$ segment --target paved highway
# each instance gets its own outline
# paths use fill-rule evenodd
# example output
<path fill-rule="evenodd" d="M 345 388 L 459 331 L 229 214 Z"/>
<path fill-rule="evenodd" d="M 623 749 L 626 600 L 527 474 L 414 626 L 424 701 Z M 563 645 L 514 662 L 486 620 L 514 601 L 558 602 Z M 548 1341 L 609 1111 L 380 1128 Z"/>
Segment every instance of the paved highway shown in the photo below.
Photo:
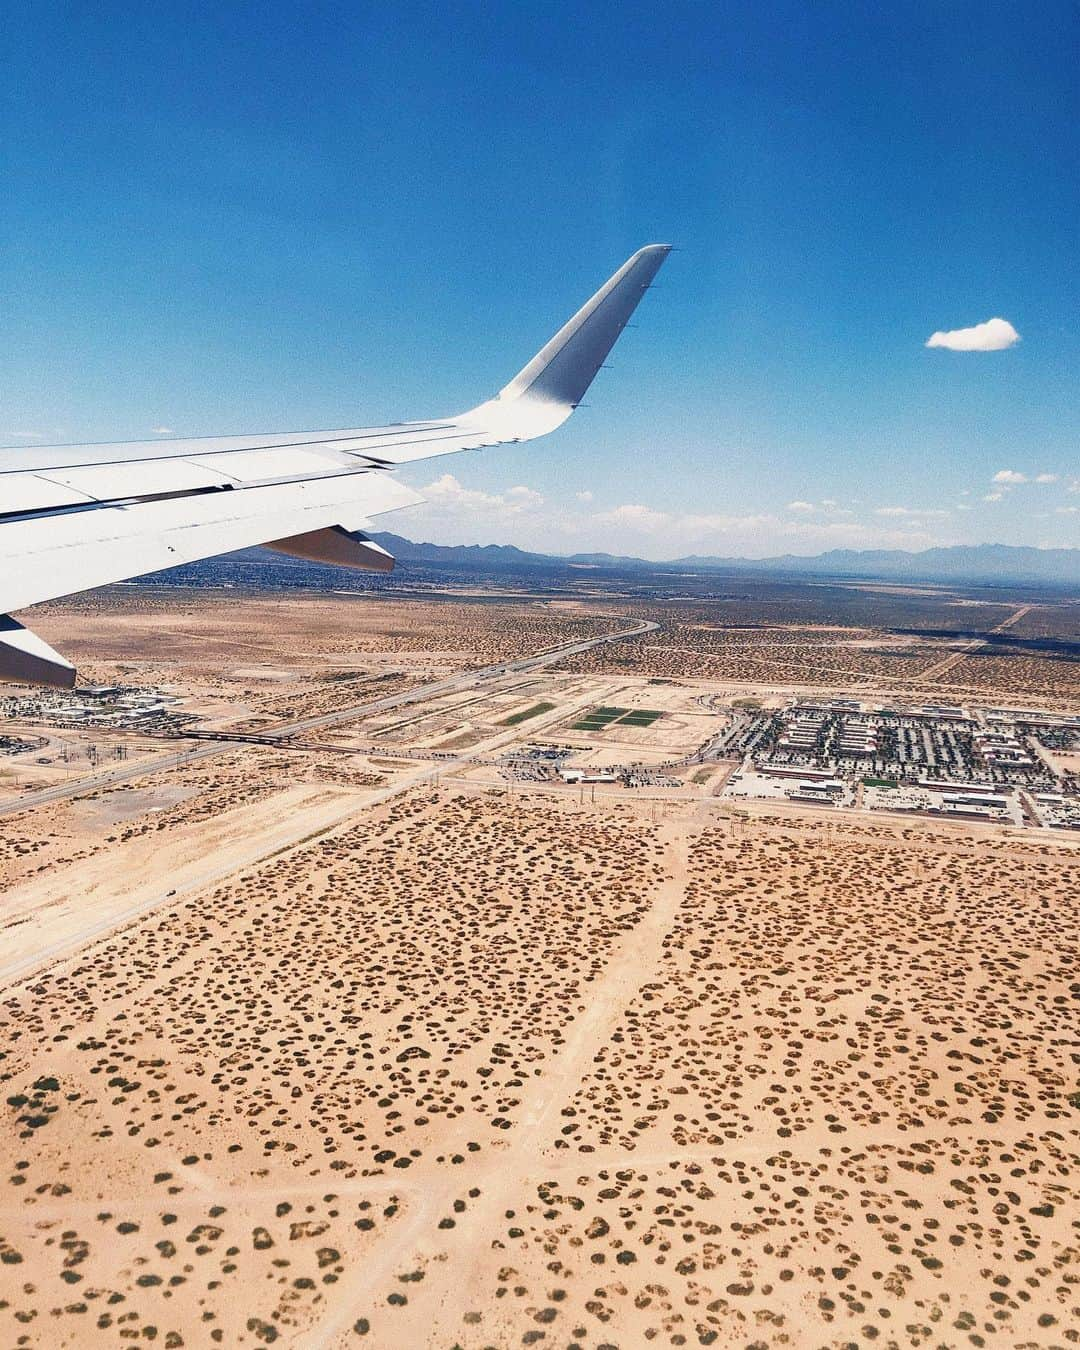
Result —
<path fill-rule="evenodd" d="M 190 749 L 125 764 L 119 767 L 84 776 L 74 781 L 27 793 L 0 806 L 0 817 L 17 814 L 51 802 L 84 795 L 103 787 L 140 778 L 198 760 L 206 759 L 223 753 L 231 747 L 227 744 L 209 743 Z"/>

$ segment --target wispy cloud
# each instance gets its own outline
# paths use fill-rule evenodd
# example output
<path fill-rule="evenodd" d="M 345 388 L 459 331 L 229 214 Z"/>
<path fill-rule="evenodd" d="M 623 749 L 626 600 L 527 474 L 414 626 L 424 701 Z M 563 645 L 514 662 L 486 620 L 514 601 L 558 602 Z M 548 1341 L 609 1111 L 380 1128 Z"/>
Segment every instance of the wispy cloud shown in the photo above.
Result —
<path fill-rule="evenodd" d="M 592 519 L 599 524 L 629 529 L 637 532 L 652 533 L 671 523 L 672 519 L 670 514 L 636 503 L 627 503 L 608 511 L 595 514 Z"/>
<path fill-rule="evenodd" d="M 436 519 L 444 522 L 461 520 L 491 523 L 520 517 L 541 507 L 545 501 L 540 493 L 524 485 L 517 485 L 500 494 L 494 494 L 466 487 L 450 473 L 446 473 L 420 489 L 426 501 L 412 512 L 412 519 Z"/>
<path fill-rule="evenodd" d="M 544 498 L 539 492 L 524 485 L 510 487 L 503 496 L 503 500 L 510 505 L 511 509 L 525 510 L 540 506 L 544 503 Z"/>
<path fill-rule="evenodd" d="M 613 548 L 642 547 L 648 538 L 650 555 L 671 557 L 690 547 L 696 552 L 718 552 L 754 555 L 787 545 L 812 551 L 835 547 L 921 547 L 941 541 L 927 532 L 932 520 L 950 513 L 942 511 L 913 512 L 890 529 L 884 523 L 871 525 L 845 520 L 831 520 L 804 515 L 784 516 L 771 512 L 738 515 L 659 511 L 640 503 L 627 503 L 607 512 L 595 513 L 582 522 L 578 533 L 594 538 L 593 530 L 610 531 L 604 544 Z M 635 546 L 634 538 L 643 542 Z"/>
<path fill-rule="evenodd" d="M 151 428 L 152 434 L 166 436 L 173 434 L 173 428 L 162 425 Z"/>
<path fill-rule="evenodd" d="M 911 549 L 952 542 L 951 524 L 960 515 L 942 507 L 890 504 L 863 507 L 857 515 L 835 498 L 801 499 L 742 513 L 654 505 L 643 499 L 622 501 L 601 510 L 587 492 L 569 491 L 564 499 L 550 500 L 524 483 L 505 490 L 492 491 L 466 486 L 452 474 L 446 472 L 420 488 L 427 500 L 402 517 L 403 533 L 444 543 L 506 543 L 546 552 L 602 549 L 656 558 L 680 557 L 689 553 L 755 557 L 782 552 L 814 553 L 831 548 L 897 547 Z"/>
<path fill-rule="evenodd" d="M 997 484 L 1012 485 L 1017 485 L 1026 483 L 1028 479 L 1024 473 L 1007 468 L 1000 470 L 994 474 L 992 481 Z"/>
<path fill-rule="evenodd" d="M 1059 480 L 1059 476 L 1055 473 L 1039 473 L 1034 477 L 1034 482 L 1038 484 L 1051 484 L 1055 483 Z"/>
<path fill-rule="evenodd" d="M 961 352 L 984 352 L 1004 350 L 1013 346 L 1020 341 L 1020 335 L 1009 321 L 996 317 L 967 328 L 934 332 L 924 345 L 928 348 L 940 348 Z"/>
<path fill-rule="evenodd" d="M 711 534 L 722 534 L 734 530 L 752 530 L 776 523 L 777 517 L 767 514 L 756 513 L 743 515 L 715 514 L 689 514 L 677 517 L 677 525 L 680 532 L 685 532 L 695 537 Z"/>
<path fill-rule="evenodd" d="M 591 503 L 594 499 L 594 494 L 588 490 L 583 490 L 575 494 L 575 499 L 579 502 L 585 504 Z"/>

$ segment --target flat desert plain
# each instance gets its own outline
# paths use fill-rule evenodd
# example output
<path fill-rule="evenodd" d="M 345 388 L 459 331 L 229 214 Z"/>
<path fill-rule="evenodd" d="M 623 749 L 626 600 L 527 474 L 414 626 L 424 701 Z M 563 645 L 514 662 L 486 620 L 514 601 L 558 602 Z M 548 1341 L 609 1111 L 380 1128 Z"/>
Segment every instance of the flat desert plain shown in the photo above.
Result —
<path fill-rule="evenodd" d="M 1078 939 L 1075 853 L 939 831 L 931 840 L 876 823 L 837 834 L 780 817 L 736 821 L 675 805 L 655 820 L 623 805 L 592 806 L 421 788 L 82 950 L 6 997 L 2 1337 L 4 1345 L 428 1345 L 1066 1345 L 1076 1337 L 1076 1072 L 1069 1003 Z"/>
<path fill-rule="evenodd" d="M 780 801 L 742 808 L 689 781 L 679 792 L 583 791 L 500 780 L 497 759 L 424 760 L 425 744 L 469 730 L 468 746 L 504 745 L 546 723 L 559 736 L 585 708 L 641 698 L 690 736 L 709 693 L 636 676 L 618 692 L 619 648 L 600 672 L 514 669 L 502 682 L 439 691 L 433 731 L 424 704 L 347 716 L 377 673 L 394 675 L 393 689 L 627 623 L 625 616 L 571 614 L 572 628 L 511 603 L 471 613 L 485 637 L 471 656 L 449 646 L 454 606 L 398 618 L 396 640 L 336 625 L 337 657 L 357 687 L 315 684 L 333 730 L 276 746 L 195 741 L 191 757 L 155 770 L 152 744 L 123 782 L 66 786 L 22 810 L 12 787 L 0 801 L 0 1142 L 0 1346 L 188 1346 L 633 1350 L 637 1347 L 1071 1347 L 1080 1337 L 1076 1190 L 1080 1092 L 1075 1011 L 1080 924 L 1080 849 L 1062 832 L 795 809 Z M 187 676 L 182 651 L 147 643 L 157 679 L 213 704 L 218 722 L 296 717 L 326 636 L 301 631 L 286 661 L 232 648 L 222 622 Z M 105 650 L 98 673 L 116 679 L 123 654 Z M 419 751 L 394 729 L 415 714 Z M 657 729 L 598 732 L 648 742 Z"/>

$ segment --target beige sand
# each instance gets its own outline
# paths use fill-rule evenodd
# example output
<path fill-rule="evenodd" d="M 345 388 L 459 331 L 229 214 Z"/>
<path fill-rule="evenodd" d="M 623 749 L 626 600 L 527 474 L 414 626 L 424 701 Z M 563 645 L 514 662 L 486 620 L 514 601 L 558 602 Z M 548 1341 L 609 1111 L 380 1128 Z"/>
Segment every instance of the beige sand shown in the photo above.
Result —
<path fill-rule="evenodd" d="M 1071 1306 L 1069 1210 L 1076 1158 L 1064 1001 L 1076 945 L 1076 873 L 1069 850 L 978 847 L 972 836 L 947 830 L 914 846 L 899 827 L 855 824 L 829 838 L 781 817 L 733 824 L 709 807 L 675 808 L 656 826 L 625 809 L 447 791 L 436 798 L 405 796 L 183 904 L 160 907 L 116 939 L 101 940 L 12 994 L 7 1006 L 6 1152 L 14 1161 L 2 1210 L 5 1345 L 111 1345 L 123 1328 L 185 1344 L 506 1346 L 544 1341 L 558 1345 L 924 1343 L 957 1344 L 999 1328 L 1009 1343 L 1063 1344 Z"/>
<path fill-rule="evenodd" d="M 0 1346 L 248 1346 L 413 1348 L 719 1346 L 1065 1347 L 1077 1341 L 1075 1202 L 1080 1085 L 1074 1060 L 1080 843 L 1041 831 L 888 819 L 760 802 L 732 807 L 712 795 L 730 765 L 645 796 L 602 790 L 593 803 L 542 782 L 509 787 L 494 759 L 517 737 L 592 744 L 589 756 L 678 753 L 699 741 L 708 708 L 738 679 L 660 684 L 633 644 L 319 731 L 324 745 L 243 748 L 0 819 L 0 1149 Z M 221 718 L 296 716 L 325 650 L 350 678 L 315 690 L 318 711 L 350 708 L 385 659 L 403 682 L 538 648 L 596 624 L 597 610 L 538 608 L 508 637 L 509 603 L 469 611 L 471 652 L 450 642 L 455 603 L 370 612 L 371 601 L 328 603 L 285 659 L 252 654 L 274 613 L 243 599 L 235 628 L 191 602 L 186 631 L 206 635 L 193 662 L 158 639 L 164 607 L 140 599 L 146 662 Z M 582 708 L 612 702 L 664 711 L 652 728 L 573 733 Z M 836 647 L 836 630 L 824 622 L 797 630 L 798 653 L 875 664 L 879 648 Z M 721 660 L 745 675 L 767 658 L 761 635 L 723 647 Z M 432 759 L 433 746 L 456 739 L 474 762 Z M 553 709 L 510 728 L 504 719 L 543 700 Z M 699 655 L 713 642 L 698 616 L 688 648 Z M 111 678 L 128 659 L 113 651 L 100 664 Z"/>

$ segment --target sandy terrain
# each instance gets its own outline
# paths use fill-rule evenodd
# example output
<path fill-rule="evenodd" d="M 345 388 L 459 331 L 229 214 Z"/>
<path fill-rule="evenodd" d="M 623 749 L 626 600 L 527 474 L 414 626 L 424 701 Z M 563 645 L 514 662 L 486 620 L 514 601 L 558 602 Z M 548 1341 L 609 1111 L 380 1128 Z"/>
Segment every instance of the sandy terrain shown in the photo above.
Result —
<path fill-rule="evenodd" d="M 920 628 L 888 628 L 884 609 L 876 625 L 787 622 L 782 612 L 743 624 L 731 612 L 737 608 L 720 602 L 711 607 L 678 605 L 645 611 L 662 622 L 662 630 L 616 649 L 591 651 L 568 659 L 563 668 L 587 674 L 619 673 L 676 679 L 696 679 L 799 691 L 890 689 L 934 698 L 1005 697 L 1063 707 L 1075 704 L 1080 692 L 1080 668 L 1075 653 L 1077 610 L 1034 609 L 1028 605 L 978 605 L 978 619 L 960 612 L 982 631 L 1021 643 L 1035 636 L 1051 643 L 1046 649 L 987 645 L 980 639 L 951 636 L 944 625 L 957 621 L 952 601 L 916 615 Z M 1074 649 L 1059 652 L 1053 642 L 1059 638 Z M 908 589 L 892 588 L 893 596 L 920 594 Z"/>
<path fill-rule="evenodd" d="M 119 870 L 110 851 L 63 866 L 53 866 L 30 882 L 7 888 L 0 904 L 4 937 L 3 955 L 0 959 L 0 982 L 19 974 L 28 962 L 40 964 L 42 957 L 58 953 L 92 933 L 109 932 L 171 896 L 199 890 L 280 848 L 353 814 L 370 794 L 337 788 L 297 787 L 280 791 L 263 800 L 213 815 L 198 832 L 182 831 L 161 836 L 155 831 L 132 838 L 124 852 L 124 868 Z"/>
<path fill-rule="evenodd" d="M 0 817 L 0 1347 L 220 1346 L 634 1349 L 645 1346 L 1070 1347 L 1080 1326 L 1075 1221 L 1080 1105 L 1074 996 L 1080 929 L 1080 838 L 1040 829 L 913 820 L 716 797 L 734 762 L 685 764 L 677 787 L 577 789 L 508 777 L 501 756 L 515 744 L 571 747 L 579 763 L 678 760 L 734 720 L 734 695 L 782 702 L 766 670 L 871 673 L 891 661 L 952 676 L 983 655 L 923 636 L 897 638 L 831 616 L 732 633 L 690 609 L 661 633 L 534 669 L 488 672 L 417 702 L 352 716 L 377 679 L 392 691 L 626 624 L 598 606 L 447 601 L 383 607 L 351 596 L 304 620 L 299 600 L 276 597 L 299 634 L 289 654 L 258 651 L 285 612 L 268 601 L 179 605 L 182 637 L 202 636 L 187 658 L 155 595 L 131 598 L 141 661 L 217 725 L 269 724 L 311 709 L 336 719 L 280 746 L 196 741 L 214 754 L 153 773 L 137 756 L 127 778 Z M 132 634 L 87 603 L 54 623 L 84 622 L 103 678 L 122 678 Z M 1055 615 L 1036 608 L 1006 629 L 1053 638 Z M 69 777 L 90 773 L 75 733 Z M 984 622 L 1003 623 L 1021 607 L 997 605 Z M 935 598 L 898 589 L 904 605 Z"/>
<path fill-rule="evenodd" d="M 34 609 L 36 630 L 63 647 L 87 682 L 133 683 L 170 689 L 179 677 L 188 700 L 186 707 L 215 718 L 215 725 L 240 727 L 268 719 L 310 716 L 357 700 L 377 682 L 380 693 L 452 670 L 527 654 L 576 636 L 589 636 L 612 626 L 601 611 L 585 614 L 551 611 L 545 603 L 468 604 L 455 602 L 390 604 L 379 597 L 206 593 L 138 587 L 109 589 Z"/>
<path fill-rule="evenodd" d="M 113 1344 L 121 1327 L 182 1344 L 459 1345 L 573 1344 L 951 1344 L 996 1332 L 1011 1344 L 1063 1345 L 1074 1310 L 1068 1212 L 1076 1165 L 1075 1082 L 1061 1019 L 1077 941 L 1075 853 L 1061 849 L 981 848 L 958 830 L 913 842 L 899 827 L 851 825 L 829 836 L 784 820 L 732 822 L 708 807 L 672 808 L 658 825 L 624 808 L 444 792 L 400 798 L 179 904 L 173 901 L 10 994 L 4 1150 L 14 1161 L 3 1211 L 6 1344 Z M 239 848 L 245 832 L 222 822 L 222 846 Z"/>

